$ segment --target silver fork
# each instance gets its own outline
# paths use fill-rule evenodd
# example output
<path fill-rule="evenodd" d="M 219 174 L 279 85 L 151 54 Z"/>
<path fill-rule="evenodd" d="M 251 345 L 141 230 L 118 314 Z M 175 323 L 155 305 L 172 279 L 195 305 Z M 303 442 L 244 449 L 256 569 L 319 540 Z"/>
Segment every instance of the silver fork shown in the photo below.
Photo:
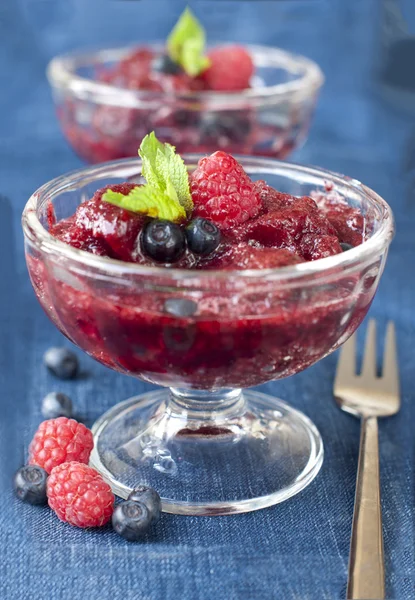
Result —
<path fill-rule="evenodd" d="M 400 409 L 400 401 L 395 328 L 393 322 L 389 322 L 387 329 L 383 362 L 382 376 L 376 377 L 376 322 L 371 318 L 368 326 L 362 370 L 360 375 L 356 375 L 356 335 L 352 336 L 344 345 L 340 354 L 334 386 L 334 394 L 337 402 L 342 410 L 361 418 L 361 433 L 349 562 L 347 593 L 347 599 L 381 600 L 385 599 L 384 578 L 384 563 L 381 508 L 380 498 L 378 431 L 377 418 L 395 414 Z"/>

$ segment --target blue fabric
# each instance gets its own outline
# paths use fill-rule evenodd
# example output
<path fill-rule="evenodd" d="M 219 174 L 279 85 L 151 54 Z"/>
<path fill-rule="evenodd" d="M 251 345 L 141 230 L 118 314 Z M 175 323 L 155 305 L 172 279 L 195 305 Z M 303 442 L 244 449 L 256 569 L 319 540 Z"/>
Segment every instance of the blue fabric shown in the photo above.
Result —
<path fill-rule="evenodd" d="M 41 310 L 31 289 L 24 262 L 20 215 L 28 196 L 42 183 L 81 164 L 64 141 L 54 115 L 44 71 L 47 60 L 57 53 L 79 46 L 163 37 L 185 2 L 170 0 L 2 0 L 0 8 L 0 304 L 0 404 L 0 481 L 2 496 L 0 515 L 0 597 L 4 600 L 30 599 L 155 600 L 241 599 L 328 600 L 344 598 L 359 437 L 359 422 L 337 410 L 331 395 L 336 359 L 333 355 L 293 378 L 263 386 L 261 390 L 282 396 L 312 418 L 324 438 L 326 454 L 321 474 L 303 493 L 275 507 L 250 514 L 220 518 L 162 517 L 154 539 L 132 546 L 107 529 L 87 533 L 60 523 L 50 511 L 21 505 L 12 498 L 10 481 L 13 471 L 22 463 L 28 442 L 41 419 L 40 402 L 46 393 L 57 388 L 73 397 L 81 417 L 90 423 L 112 404 L 153 386 L 115 374 L 79 352 L 85 375 L 79 381 L 56 383 L 42 366 L 42 355 L 49 346 L 66 343 Z M 415 127 L 410 118 L 393 111 L 377 94 L 375 67 L 380 26 L 377 0 L 299 0 L 290 2 L 209 0 L 191 3 L 215 37 L 279 45 L 313 57 L 323 66 L 327 79 L 308 144 L 293 158 L 343 172 L 362 180 L 386 198 L 395 210 L 398 231 L 371 314 L 383 325 L 392 318 L 397 326 L 402 384 L 402 412 L 380 424 L 381 475 L 388 598 L 408 600 L 415 596 L 414 567 L 414 447 L 415 395 L 412 378 L 415 368 L 415 216 Z"/>

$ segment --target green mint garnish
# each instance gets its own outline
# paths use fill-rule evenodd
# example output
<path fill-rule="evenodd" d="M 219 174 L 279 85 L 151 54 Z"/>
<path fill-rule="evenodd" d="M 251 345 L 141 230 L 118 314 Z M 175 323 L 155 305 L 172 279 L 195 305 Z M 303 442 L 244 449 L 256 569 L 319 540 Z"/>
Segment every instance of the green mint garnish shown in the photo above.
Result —
<path fill-rule="evenodd" d="M 172 60 L 181 66 L 188 75 L 194 77 L 198 75 L 208 68 L 210 64 L 209 60 L 204 54 L 206 37 L 204 29 L 188 7 L 187 7 L 171 32 L 167 40 L 167 49 Z"/>
<path fill-rule="evenodd" d="M 134 187 L 127 196 L 108 189 L 102 196 L 103 200 L 132 212 L 141 213 L 150 217 L 174 221 L 180 221 L 186 218 L 186 211 L 189 215 L 193 209 L 193 204 L 190 190 L 188 174 L 184 161 L 175 151 L 174 145 L 160 143 L 153 132 L 144 137 L 140 146 L 139 153 L 142 160 L 142 174 L 147 181 L 146 185 Z"/>
<path fill-rule="evenodd" d="M 186 217 L 183 207 L 166 193 L 149 185 L 134 187 L 127 196 L 111 190 L 107 190 L 102 197 L 103 200 L 122 208 L 134 212 L 141 213 L 150 217 L 175 221 L 179 221 Z"/>
<path fill-rule="evenodd" d="M 142 174 L 149 185 L 165 193 L 170 197 L 180 203 L 187 213 L 191 213 L 193 209 L 193 204 L 190 190 L 188 174 L 186 167 L 183 160 L 175 151 L 175 147 L 167 143 L 162 143 L 158 140 L 153 131 L 145 136 L 139 148 L 139 154 L 142 160 Z"/>

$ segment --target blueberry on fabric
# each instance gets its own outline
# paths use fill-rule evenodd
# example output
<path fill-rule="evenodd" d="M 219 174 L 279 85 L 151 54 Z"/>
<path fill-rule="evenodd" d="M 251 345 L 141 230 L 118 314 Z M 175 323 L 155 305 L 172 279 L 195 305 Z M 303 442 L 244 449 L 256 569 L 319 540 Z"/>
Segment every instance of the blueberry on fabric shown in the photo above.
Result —
<path fill-rule="evenodd" d="M 73 412 L 73 408 L 71 399 L 66 395 L 62 393 L 58 392 L 51 392 L 45 396 L 42 402 L 42 414 L 45 419 L 54 419 L 62 416 L 70 418 Z"/>
<path fill-rule="evenodd" d="M 44 364 L 52 374 L 61 379 L 70 379 L 75 377 L 79 370 L 79 362 L 75 353 L 66 348 L 53 347 L 48 349 L 44 355 Z"/>
<path fill-rule="evenodd" d="M 128 501 L 129 500 L 142 503 L 146 505 L 151 515 L 152 521 L 155 522 L 159 520 L 161 512 L 161 500 L 159 495 L 156 490 L 148 486 L 144 485 L 140 485 L 133 490 L 128 497 Z"/>
<path fill-rule="evenodd" d="M 148 530 L 152 523 L 152 518 L 149 508 L 143 503 L 130 500 L 122 502 L 116 506 L 112 516 L 112 524 L 115 531 L 124 538 L 129 541 L 138 541 Z"/>
<path fill-rule="evenodd" d="M 36 465 L 26 465 L 17 471 L 14 478 L 14 490 L 17 497 L 24 502 L 34 505 L 43 505 L 47 503 L 46 486 L 48 475 L 44 469 Z"/>

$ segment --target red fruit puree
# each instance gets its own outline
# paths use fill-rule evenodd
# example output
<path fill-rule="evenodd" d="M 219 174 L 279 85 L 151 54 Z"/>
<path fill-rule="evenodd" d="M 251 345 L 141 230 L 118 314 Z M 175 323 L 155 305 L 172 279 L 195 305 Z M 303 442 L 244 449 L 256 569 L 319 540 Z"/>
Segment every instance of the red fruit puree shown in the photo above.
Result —
<path fill-rule="evenodd" d="M 53 211 L 49 209 L 49 231 L 58 239 L 74 247 L 101 256 L 143 265 L 159 266 L 159 274 L 124 275 L 125 280 L 93 275 L 87 270 L 71 269 L 68 263 L 28 257 L 29 269 L 35 289 L 43 306 L 63 333 L 98 360 L 117 370 L 158 383 L 205 389 L 252 386 L 293 374 L 311 365 L 341 343 L 360 324 L 370 305 L 376 288 L 377 266 L 347 275 L 339 271 L 325 282 L 286 284 L 267 274 L 260 278 L 243 279 L 229 271 L 244 269 L 264 269 L 294 265 L 338 254 L 347 248 L 361 244 L 365 235 L 365 220 L 362 214 L 339 197 L 322 193 L 316 196 L 318 204 L 310 197 L 296 197 L 276 191 L 263 181 L 253 182 L 233 158 L 219 152 L 200 161 L 198 167 L 190 176 L 194 210 L 189 220 L 197 216 L 209 219 L 221 230 L 221 243 L 207 256 L 196 255 L 188 248 L 177 262 L 170 264 L 155 263 L 143 250 L 141 240 L 148 217 L 122 209 L 101 199 L 105 188 L 78 206 L 74 215 L 55 223 Z M 215 269 L 229 272 L 227 276 L 181 283 L 169 276 L 171 267 L 197 271 Z M 125 183 L 111 186 L 112 190 L 126 194 L 138 184 Z"/>

